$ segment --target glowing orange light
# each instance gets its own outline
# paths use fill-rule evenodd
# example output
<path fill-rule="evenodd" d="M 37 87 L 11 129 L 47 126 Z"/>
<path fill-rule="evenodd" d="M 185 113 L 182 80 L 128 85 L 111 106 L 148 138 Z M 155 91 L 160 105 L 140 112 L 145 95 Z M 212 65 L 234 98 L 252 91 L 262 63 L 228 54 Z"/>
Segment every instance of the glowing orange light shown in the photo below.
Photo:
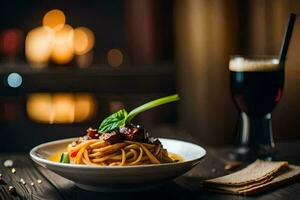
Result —
<path fill-rule="evenodd" d="M 40 122 L 46 123 L 50 123 L 54 120 L 51 119 L 52 107 L 52 98 L 50 94 L 45 93 L 41 93 L 39 94 L 33 94 L 28 97 L 27 102 L 26 108 L 27 110 L 28 116 L 35 121 Z"/>
<path fill-rule="evenodd" d="M 65 23 L 65 15 L 62 11 L 57 9 L 54 9 L 49 11 L 44 15 L 43 20 L 43 26 L 46 26 L 57 31 L 63 27 Z"/>
<path fill-rule="evenodd" d="M 51 57 L 54 62 L 58 64 L 65 64 L 71 61 L 74 55 L 73 40 L 73 31 L 72 27 L 68 25 L 64 25 L 59 31 L 55 32 L 55 41 L 54 43 Z"/>
<path fill-rule="evenodd" d="M 56 94 L 58 95 L 53 95 L 52 100 L 52 106 L 50 122 L 55 123 L 72 123 L 76 120 L 74 120 L 75 106 L 74 96 L 69 94 Z"/>
<path fill-rule="evenodd" d="M 114 67 L 116 67 L 120 66 L 123 62 L 123 53 L 118 49 L 112 49 L 110 50 L 109 50 L 107 54 L 107 58 L 108 64 Z"/>
<path fill-rule="evenodd" d="M 48 11 L 43 18 L 43 27 L 35 28 L 29 32 L 26 38 L 25 50 L 27 59 L 31 63 L 36 67 L 41 67 L 45 66 L 50 58 L 54 63 L 61 64 L 67 64 L 73 59 L 74 55 L 81 56 L 77 61 L 80 67 L 85 67 L 89 66 L 93 59 L 93 55 L 91 50 L 94 46 L 95 42 L 95 37 L 92 31 L 85 27 L 79 27 L 74 30 L 70 25 L 65 24 L 66 18 L 64 13 L 61 10 L 56 9 Z M 7 43 L 12 44 L 12 41 Z"/>
<path fill-rule="evenodd" d="M 89 94 L 78 94 L 77 96 L 76 94 L 75 107 L 75 122 L 82 122 L 90 118 L 95 114 L 96 107 L 96 103 L 94 97 Z"/>
<path fill-rule="evenodd" d="M 38 93 L 32 94 L 28 97 L 26 107 L 29 118 L 36 122 L 54 124 L 66 123 L 83 122 L 90 119 L 94 115 L 97 106 L 95 98 L 89 94 L 81 94 L 59 93 L 52 94 L 48 93 Z"/>
<path fill-rule="evenodd" d="M 50 57 L 52 51 L 54 39 L 54 35 L 53 31 L 47 28 L 43 27 L 39 27 L 32 30 L 27 34 L 25 42 L 25 53 L 28 60 L 31 63 L 36 67 L 42 67 L 46 65 Z"/>
<path fill-rule="evenodd" d="M 89 29 L 85 27 L 79 27 L 74 30 L 74 48 L 75 54 L 80 55 L 82 55 L 86 53 L 92 49 L 94 45 L 95 41 L 95 38 L 93 32 Z"/>

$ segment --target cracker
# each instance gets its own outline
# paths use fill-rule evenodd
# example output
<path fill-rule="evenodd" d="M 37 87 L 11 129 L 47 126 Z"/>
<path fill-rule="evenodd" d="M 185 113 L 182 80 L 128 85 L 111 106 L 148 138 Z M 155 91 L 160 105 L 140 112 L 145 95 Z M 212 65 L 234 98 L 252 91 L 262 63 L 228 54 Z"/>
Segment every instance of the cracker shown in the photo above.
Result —
<path fill-rule="evenodd" d="M 241 170 L 231 174 L 224 176 L 212 179 L 205 181 L 206 186 L 207 185 L 213 185 L 234 186 L 243 186 L 248 185 L 252 183 L 263 182 L 266 180 L 270 179 L 274 174 L 284 167 L 288 166 L 288 162 L 282 161 L 270 161 L 256 160 L 256 161 L 249 165 L 245 168 Z"/>
<path fill-rule="evenodd" d="M 232 186 L 226 185 L 228 186 L 222 185 L 208 185 L 207 189 L 211 191 L 234 194 L 245 195 L 249 195 L 258 193 L 265 190 L 277 187 L 293 179 L 300 177 L 300 166 L 290 165 L 286 168 L 282 169 L 277 173 L 265 180 L 242 186 L 238 186 L 230 185 Z"/>
<path fill-rule="evenodd" d="M 277 176 L 269 182 L 262 184 L 258 186 L 254 187 L 239 191 L 240 194 L 246 194 L 244 195 L 254 194 L 261 191 L 277 187 L 287 182 L 292 179 L 297 179 L 300 175 L 300 167 L 298 166 L 293 165 L 289 165 L 288 170 L 285 172 Z"/>

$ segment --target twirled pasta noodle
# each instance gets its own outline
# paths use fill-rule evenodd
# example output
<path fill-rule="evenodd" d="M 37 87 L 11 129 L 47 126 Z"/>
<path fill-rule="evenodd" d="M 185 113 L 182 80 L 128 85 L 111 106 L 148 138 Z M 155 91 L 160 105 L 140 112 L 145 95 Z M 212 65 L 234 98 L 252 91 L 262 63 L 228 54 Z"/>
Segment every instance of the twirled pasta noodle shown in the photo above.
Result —
<path fill-rule="evenodd" d="M 69 144 L 67 150 L 70 156 L 70 162 L 75 164 L 79 164 L 101 166 L 131 166 L 138 165 L 155 164 L 159 164 L 163 162 L 173 162 L 173 160 L 169 157 L 166 149 L 163 149 L 161 145 L 150 144 L 133 141 L 128 141 L 126 140 L 122 142 L 114 144 L 111 144 L 100 139 L 91 139 L 74 146 L 71 144 Z"/>

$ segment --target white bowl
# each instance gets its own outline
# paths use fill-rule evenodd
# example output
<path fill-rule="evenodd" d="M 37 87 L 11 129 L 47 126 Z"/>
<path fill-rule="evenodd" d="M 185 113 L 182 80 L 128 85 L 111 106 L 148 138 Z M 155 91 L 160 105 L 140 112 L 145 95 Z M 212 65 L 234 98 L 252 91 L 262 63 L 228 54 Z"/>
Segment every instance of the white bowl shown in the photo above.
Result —
<path fill-rule="evenodd" d="M 67 144 L 71 143 L 75 138 L 66 139 L 45 143 L 34 147 L 30 152 L 31 159 L 40 165 L 62 176 L 63 177 L 73 181 L 79 187 L 86 190 L 108 192 L 137 190 L 149 188 L 156 186 L 169 180 L 171 180 L 185 173 L 194 167 L 206 154 L 205 149 L 195 144 L 178 140 L 159 138 L 163 146 L 170 152 L 180 155 L 184 160 L 183 162 L 137 166 L 90 166 L 74 164 L 67 164 L 50 161 L 47 158 L 51 155 L 66 148 Z"/>

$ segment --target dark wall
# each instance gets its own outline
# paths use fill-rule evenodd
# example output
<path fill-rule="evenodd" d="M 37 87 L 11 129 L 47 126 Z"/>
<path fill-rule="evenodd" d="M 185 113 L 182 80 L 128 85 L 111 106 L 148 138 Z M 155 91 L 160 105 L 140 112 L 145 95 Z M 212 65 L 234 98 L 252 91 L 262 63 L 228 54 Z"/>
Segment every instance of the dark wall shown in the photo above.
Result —
<path fill-rule="evenodd" d="M 178 69 L 179 88 L 183 98 L 180 109 L 180 121 L 182 125 L 197 137 L 199 141 L 216 145 L 233 142 L 236 135 L 236 125 L 238 121 L 238 110 L 234 105 L 230 94 L 229 73 L 228 64 L 231 55 L 278 55 L 285 28 L 288 21 L 289 12 L 300 13 L 300 5 L 299 1 L 287 0 L 251 0 L 241 1 L 237 0 L 195 1 L 190 0 L 184 1 L 177 0 L 175 4 L 174 14 L 175 38 L 175 46 Z M 285 85 L 282 99 L 273 112 L 273 127 L 275 140 L 291 140 L 300 138 L 298 122 L 300 110 L 300 78 L 300 59 L 299 55 L 300 25 L 299 19 L 296 23 L 287 58 L 285 73 Z"/>

